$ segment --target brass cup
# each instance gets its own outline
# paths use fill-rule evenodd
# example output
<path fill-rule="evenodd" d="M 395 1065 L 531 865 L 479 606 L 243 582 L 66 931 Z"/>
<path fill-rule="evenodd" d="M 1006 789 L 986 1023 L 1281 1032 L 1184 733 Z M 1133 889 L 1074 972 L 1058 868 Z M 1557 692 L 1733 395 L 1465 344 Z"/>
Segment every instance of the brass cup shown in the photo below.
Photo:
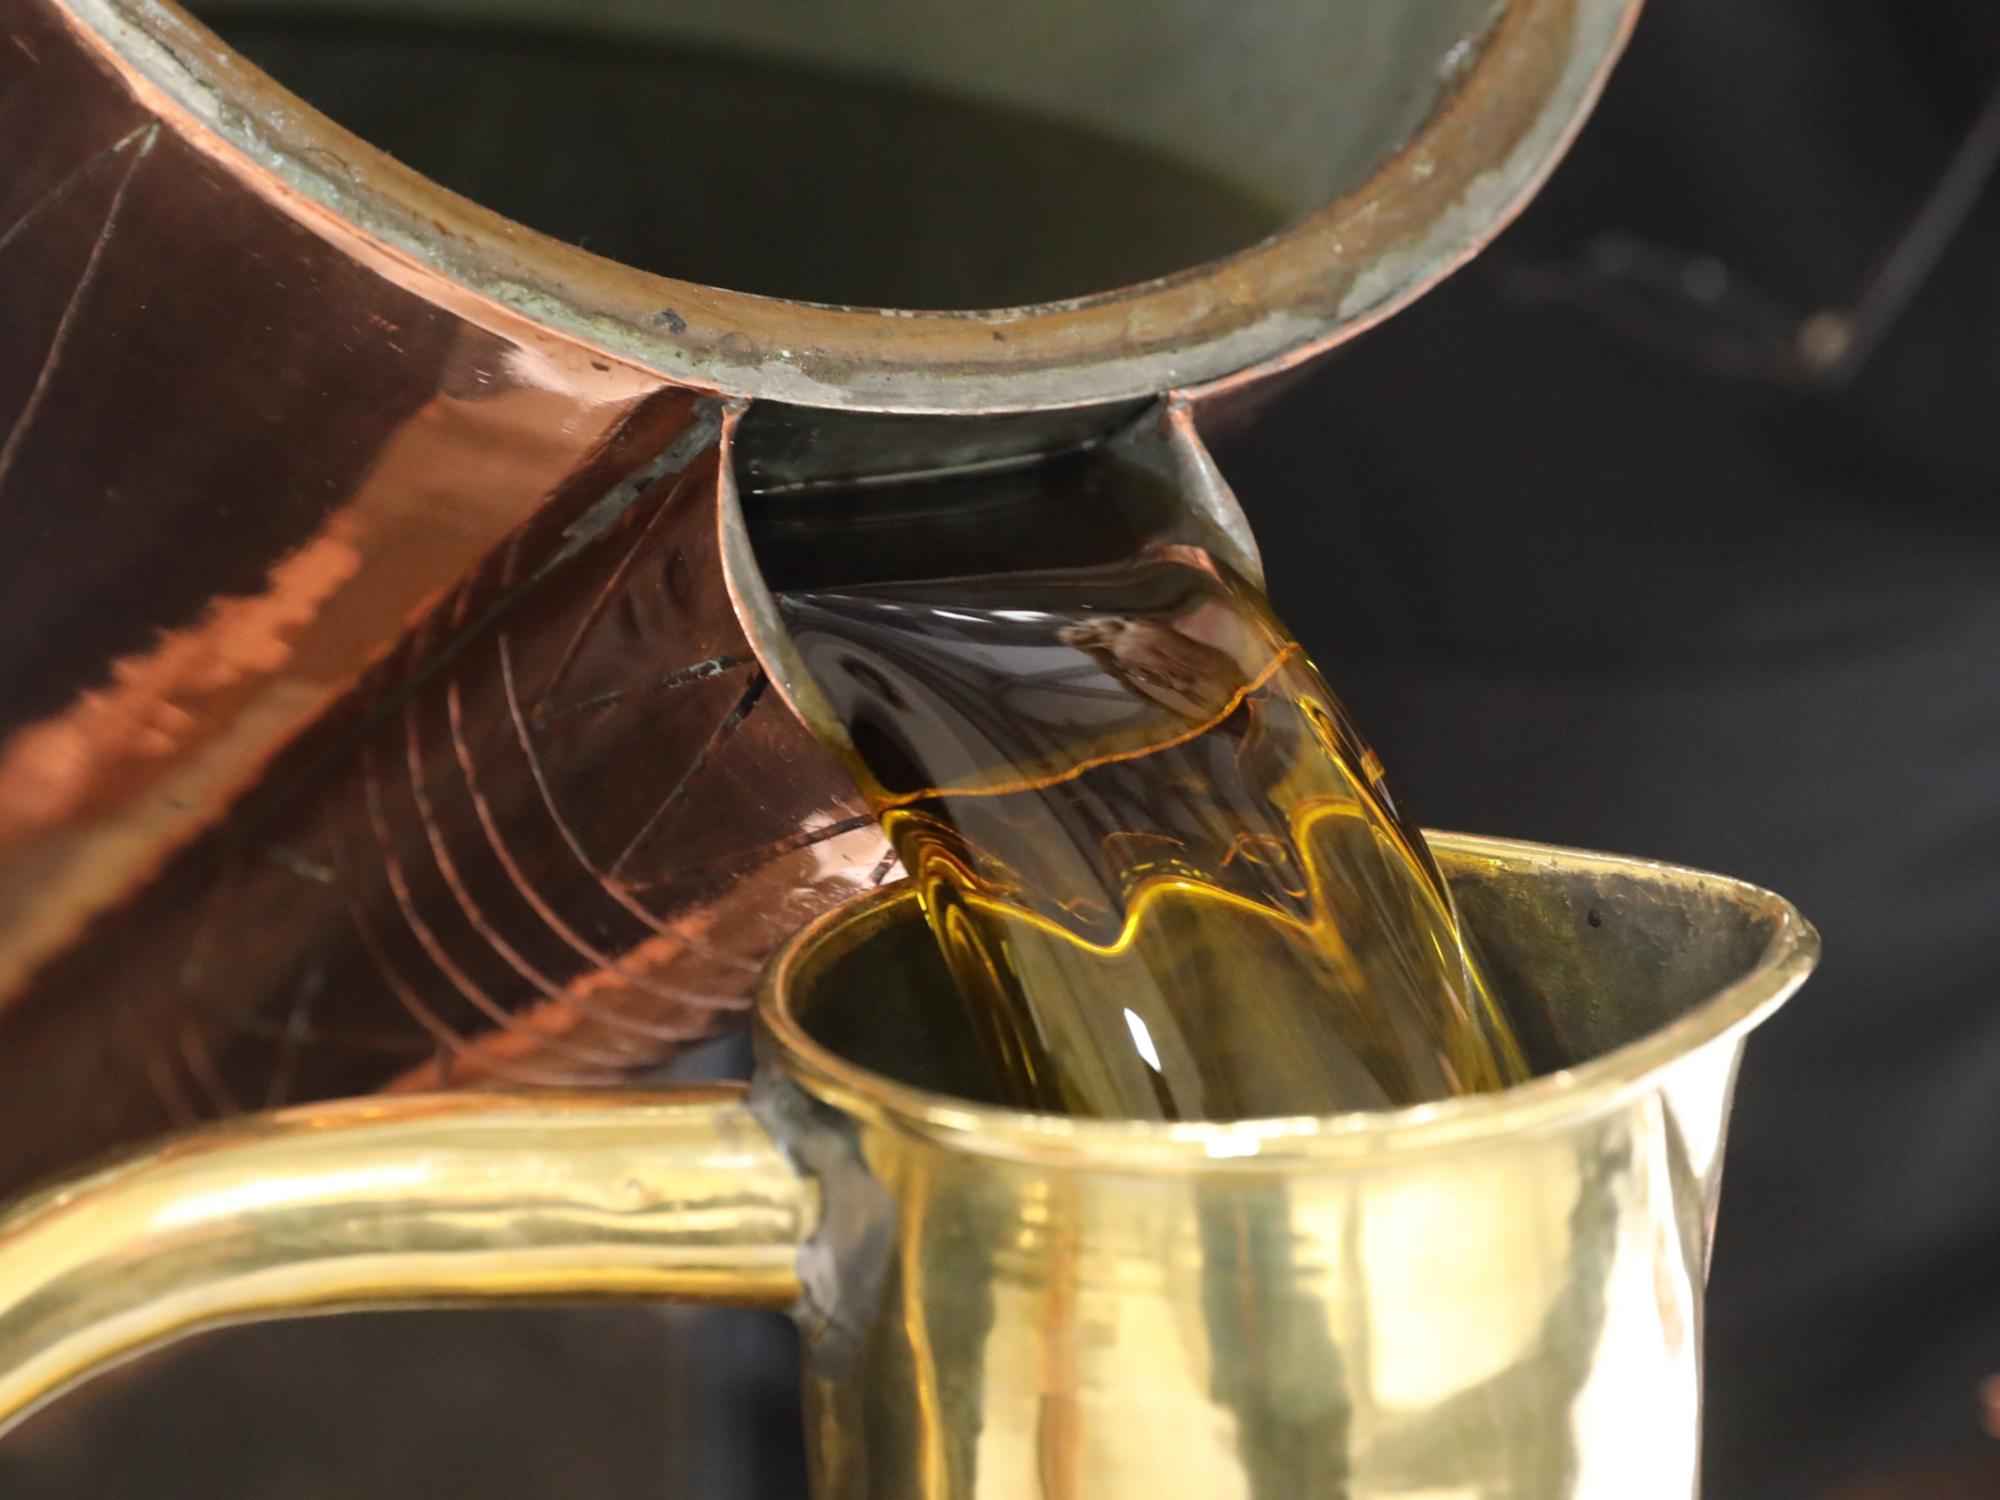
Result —
<path fill-rule="evenodd" d="M 1543 1059 L 1569 1062 L 1519 1089 L 1393 1112 L 1168 1126 L 1026 1115 L 935 1090 L 977 1079 L 911 892 L 897 887 L 830 913 L 800 933 L 770 966 L 761 995 L 759 1078 L 750 1091 L 380 1099 L 284 1113 L 187 1138 L 26 1203 L 0 1224 L 0 1421 L 107 1363 L 200 1326 L 284 1313 L 424 1301 L 687 1298 L 791 1307 L 805 1335 L 809 1442 L 819 1500 L 1119 1500 L 1195 1494 L 1206 1500 L 1681 1500 L 1697 1491 L 1702 1297 L 1728 1106 L 1745 1035 L 1805 979 L 1818 938 L 1787 901 L 1736 881 L 1671 866 L 1512 842 L 1440 835 L 1434 846 L 1498 982 L 1525 1002 Z"/>

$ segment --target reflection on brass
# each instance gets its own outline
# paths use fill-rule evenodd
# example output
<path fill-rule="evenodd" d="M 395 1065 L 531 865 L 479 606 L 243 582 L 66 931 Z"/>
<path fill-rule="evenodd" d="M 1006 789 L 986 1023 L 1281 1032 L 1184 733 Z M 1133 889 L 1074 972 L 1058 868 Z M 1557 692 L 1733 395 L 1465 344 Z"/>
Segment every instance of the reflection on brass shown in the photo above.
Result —
<path fill-rule="evenodd" d="M 1412 1495 L 1607 1500 L 1694 1495 L 1702 1290 L 1729 1098 L 1744 1036 L 1806 977 L 1818 940 L 1787 902 L 1743 884 L 1675 868 L 1524 844 L 1437 835 L 1433 843 L 1477 939 L 1504 983 L 1532 975 L 1549 1036 L 1574 1065 L 1516 1089 L 1397 1111 L 1221 1124 L 1146 1124 L 1018 1114 L 974 1102 L 977 1047 L 934 1001 L 947 979 L 907 886 L 822 917 L 779 956 L 761 998 L 762 1075 L 750 1094 L 415 1098 L 289 1112 L 187 1137 L 28 1202 L 0 1227 L 0 1418 L 9 1418 L 104 1363 L 197 1326 L 311 1309 L 572 1296 L 790 1302 L 804 1332 L 815 1492 L 825 1500 L 1148 1500 L 1165 1493 L 1272 1500 L 1405 1500 Z"/>

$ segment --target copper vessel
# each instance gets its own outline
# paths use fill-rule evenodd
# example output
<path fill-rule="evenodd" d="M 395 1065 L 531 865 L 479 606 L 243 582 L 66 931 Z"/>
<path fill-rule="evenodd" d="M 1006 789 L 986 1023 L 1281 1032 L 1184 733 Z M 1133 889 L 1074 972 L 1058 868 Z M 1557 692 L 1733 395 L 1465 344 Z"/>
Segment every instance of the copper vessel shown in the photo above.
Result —
<path fill-rule="evenodd" d="M 1110 184 L 1087 178 L 1061 211 L 1111 205 L 1093 222 L 1017 222 L 968 147 L 897 206 L 920 217 L 964 182 L 959 220 L 884 224 L 833 203 L 817 223 L 738 222 L 742 179 L 775 174 L 781 203 L 842 164 L 847 146 L 758 172 L 647 183 L 659 217 L 719 226 L 684 253 L 818 295 L 834 265 L 987 266 L 986 283 L 907 282 L 912 295 L 1062 294 L 997 310 L 893 311 L 746 294 L 640 272 L 526 229 L 424 179 L 299 102 L 175 6 L 148 0 L 0 0 L 0 1122 L 0 1186 L 22 1183 L 103 1149 L 242 1111 L 378 1090 L 617 1083 L 741 1017 L 764 956 L 818 911 L 894 873 L 846 778 L 800 723 L 802 688 L 759 612 L 753 560 L 725 577 L 733 494 L 841 475 L 992 462 L 1126 434 L 1187 483 L 1191 506 L 1254 561 L 1253 543 L 1196 435 L 1268 380 L 1379 320 L 1476 251 L 1538 185 L 1589 105 L 1632 19 L 1633 0 L 1294 0 L 1250 6 L 858 3 L 825 18 L 773 0 L 570 6 L 416 4 L 404 19 L 438 28 L 505 19 L 693 55 L 692 89 L 731 55 L 994 101 L 1188 160 L 1259 208 L 1261 237 L 1186 269 L 1122 248 L 1106 264 L 1036 271 L 1052 247 L 1112 241 L 1131 215 Z M 766 146 L 778 106 L 751 69 L 709 88 L 724 120 L 660 118 L 678 159 Z M 337 21 L 351 7 L 265 2 L 218 10 L 245 37 L 271 16 Z M 810 98 L 781 141 L 801 150 L 834 127 Z M 293 61 L 334 49 L 339 35 L 311 31 Z M 1154 273 L 1111 291 L 1073 279 Z"/>

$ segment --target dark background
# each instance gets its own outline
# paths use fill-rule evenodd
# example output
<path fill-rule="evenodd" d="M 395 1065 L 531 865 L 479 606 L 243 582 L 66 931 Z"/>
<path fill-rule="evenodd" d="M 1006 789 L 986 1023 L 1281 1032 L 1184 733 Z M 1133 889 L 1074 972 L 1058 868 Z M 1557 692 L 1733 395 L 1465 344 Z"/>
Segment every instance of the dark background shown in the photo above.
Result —
<path fill-rule="evenodd" d="M 2000 1497 L 2000 1447 L 1982 1432 L 1978 1382 L 2000 1364 L 2000 222 L 1991 183 L 1921 292 L 1843 389 L 1798 388 L 1746 355 L 1783 316 L 1850 302 L 1952 155 L 2000 73 L 2000 8 L 1895 0 L 1659 0 L 1574 155 L 1530 214 L 1466 274 L 1339 358 L 1224 461 L 1258 526 L 1277 598 L 1427 822 L 1652 855 L 1724 870 L 1784 891 L 1823 929 L 1826 961 L 1801 998 L 1752 1041 L 1735 1118 L 1708 1322 L 1707 1462 L 1711 1500 L 1818 1498 L 1864 1476 L 1953 1460 L 1964 1476 L 1910 1478 L 1908 1494 Z"/>
<path fill-rule="evenodd" d="M 1919 294 L 1845 384 L 1801 382 L 1781 359 L 1800 316 L 1851 303 L 1959 144 L 2000 72 L 2000 7 L 1991 0 L 1654 0 L 1603 109 L 1538 206 L 1473 268 L 1309 377 L 1221 456 L 1261 534 L 1276 600 L 1378 745 L 1405 799 L 1429 823 L 1616 849 L 1714 867 L 1783 890 L 1823 928 L 1828 952 L 1819 978 L 1752 1043 L 1737 1109 L 1708 1331 L 1709 1500 L 2000 1497 L 2000 1446 L 1982 1430 L 1979 1381 L 2000 1368 L 2000 293 L 2000 196 L 1989 185 Z M 214 1335 L 101 1382 L 0 1445 L 0 1494 L 21 1500 L 415 1500 L 799 1493 L 782 1324 L 745 1315 L 597 1312 L 363 1318 Z"/>

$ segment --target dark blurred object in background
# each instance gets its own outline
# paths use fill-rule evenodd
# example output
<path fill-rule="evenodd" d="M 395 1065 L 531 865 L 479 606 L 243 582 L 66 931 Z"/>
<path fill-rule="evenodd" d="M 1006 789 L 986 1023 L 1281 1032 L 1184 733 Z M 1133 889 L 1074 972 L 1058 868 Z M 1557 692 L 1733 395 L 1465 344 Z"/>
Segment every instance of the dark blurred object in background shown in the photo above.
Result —
<path fill-rule="evenodd" d="M 1981 1379 L 2000 1368 L 2000 493 L 2000 200 L 1990 186 L 1941 240 L 1937 268 L 1841 379 L 1803 379 L 1791 357 L 1813 313 L 1853 306 L 1965 138 L 2000 73 L 2000 5 L 1980 0 L 1654 0 L 1602 112 L 1538 206 L 1487 257 L 1299 387 L 1223 459 L 1259 529 L 1279 605 L 1376 741 L 1404 794 L 1429 823 L 1655 855 L 1736 873 L 1791 895 L 1823 927 L 1828 959 L 1812 990 L 1753 1041 L 1736 1123 L 1708 1337 L 1709 1500 L 1943 1500 L 2000 1495 L 2000 1445 L 1982 1428 Z M 68 1401 L 0 1448 L 0 1492 L 14 1500 L 529 1500 L 679 1495 L 799 1500 L 795 1421 L 783 1329 L 731 1316 L 591 1312 L 308 1324 L 204 1339 Z"/>

